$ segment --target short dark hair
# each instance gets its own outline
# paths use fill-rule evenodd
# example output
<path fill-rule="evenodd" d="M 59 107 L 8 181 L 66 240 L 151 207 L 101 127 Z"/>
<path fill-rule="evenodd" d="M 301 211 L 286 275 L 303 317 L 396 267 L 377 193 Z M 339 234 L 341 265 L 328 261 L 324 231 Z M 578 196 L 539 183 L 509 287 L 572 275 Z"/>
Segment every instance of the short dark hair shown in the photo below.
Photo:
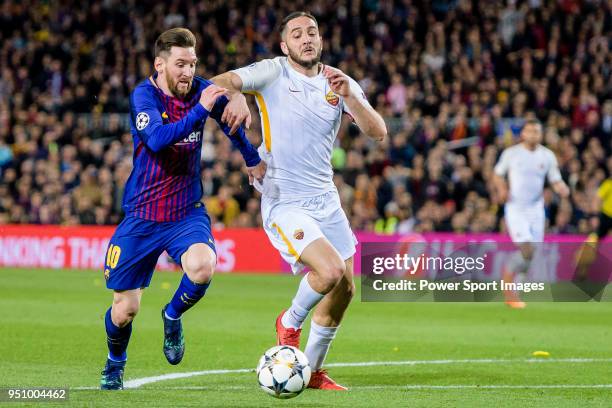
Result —
<path fill-rule="evenodd" d="M 541 122 L 538 119 L 532 118 L 525 120 L 524 125 L 523 123 L 522 129 L 529 125 L 537 125 L 542 126 Z"/>
<path fill-rule="evenodd" d="M 304 11 L 297 11 L 291 13 L 285 17 L 282 21 L 280 26 L 279 31 L 282 37 L 284 30 L 285 30 L 288 23 L 290 21 L 296 18 L 304 16 L 309 18 L 314 21 L 318 28 L 318 23 L 316 19 L 311 13 Z"/>
<path fill-rule="evenodd" d="M 191 47 L 195 47 L 196 43 L 195 35 L 189 30 L 185 28 L 172 28 L 159 35 L 155 42 L 155 57 L 161 56 L 162 53 L 167 52 L 169 53 L 172 47 L 175 46 L 183 48 Z"/>

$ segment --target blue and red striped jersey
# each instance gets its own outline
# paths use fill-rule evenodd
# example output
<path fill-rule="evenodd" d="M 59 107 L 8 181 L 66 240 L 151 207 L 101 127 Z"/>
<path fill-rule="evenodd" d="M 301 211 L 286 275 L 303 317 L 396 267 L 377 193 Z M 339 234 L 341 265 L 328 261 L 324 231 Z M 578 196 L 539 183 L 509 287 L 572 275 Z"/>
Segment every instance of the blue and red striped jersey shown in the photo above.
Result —
<path fill-rule="evenodd" d="M 195 77 L 190 92 L 183 98 L 172 97 L 164 94 L 154 83 L 154 77 L 140 82 L 130 95 L 130 110 L 131 130 L 134 146 L 133 169 L 126 184 L 123 200 L 123 208 L 127 216 L 134 216 L 148 220 L 160 222 L 176 221 L 184 218 L 192 207 L 202 199 L 203 191 L 200 176 L 202 139 L 204 123 L 209 116 L 216 120 L 231 140 L 234 146 L 240 150 L 248 167 L 257 165 L 260 160 L 258 153 L 248 140 L 242 128 L 230 136 L 230 128 L 219 120 L 228 101 L 224 96 L 219 98 L 211 111 L 207 111 L 199 102 L 201 92 L 212 83 L 200 77 Z"/>

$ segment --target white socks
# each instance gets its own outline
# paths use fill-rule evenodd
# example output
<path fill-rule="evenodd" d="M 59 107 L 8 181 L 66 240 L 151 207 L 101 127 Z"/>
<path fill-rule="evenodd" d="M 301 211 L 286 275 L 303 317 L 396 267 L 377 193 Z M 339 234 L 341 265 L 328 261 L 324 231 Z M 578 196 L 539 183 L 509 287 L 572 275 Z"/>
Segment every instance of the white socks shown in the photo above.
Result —
<path fill-rule="evenodd" d="M 288 328 L 299 329 L 307 317 L 309 313 L 324 296 L 312 289 L 308 281 L 308 273 L 302 279 L 291 306 L 283 315 L 281 321 L 282 325 Z M 315 371 L 320 369 L 336 334 L 338 327 L 324 327 L 317 324 L 311 320 L 311 326 L 307 344 L 305 349 L 305 353 L 309 361 L 311 369 Z"/>
<path fill-rule="evenodd" d="M 317 292 L 313 289 L 308 282 L 308 273 L 301 280 L 297 293 L 292 301 L 292 305 L 284 314 L 281 320 L 284 327 L 288 328 L 299 329 L 302 325 L 311 309 L 325 296 Z"/>
<path fill-rule="evenodd" d="M 320 369 L 331 345 L 331 342 L 334 338 L 339 327 L 324 327 L 317 324 L 311 320 L 311 327 L 310 332 L 305 350 L 305 354 L 307 357 L 312 371 L 316 371 Z"/>

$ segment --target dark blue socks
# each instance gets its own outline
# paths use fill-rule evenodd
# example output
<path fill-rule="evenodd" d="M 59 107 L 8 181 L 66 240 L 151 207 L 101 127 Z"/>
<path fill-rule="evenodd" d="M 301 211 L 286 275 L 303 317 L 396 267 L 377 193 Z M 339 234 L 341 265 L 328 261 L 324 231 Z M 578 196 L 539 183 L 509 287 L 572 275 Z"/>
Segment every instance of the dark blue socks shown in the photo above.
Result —
<path fill-rule="evenodd" d="M 166 309 L 166 315 L 172 319 L 177 319 L 181 317 L 183 313 L 189 309 L 199 301 L 205 294 L 210 284 L 210 282 L 203 284 L 197 284 L 191 281 L 186 274 L 184 274 L 178 288 Z"/>
<path fill-rule="evenodd" d="M 132 322 L 122 328 L 117 327 L 112 321 L 111 316 L 111 308 L 109 308 L 106 313 L 105 318 L 105 322 L 107 337 L 107 341 L 109 352 L 109 358 L 114 361 L 118 362 L 127 360 L 127 349 L 132 330 Z"/>

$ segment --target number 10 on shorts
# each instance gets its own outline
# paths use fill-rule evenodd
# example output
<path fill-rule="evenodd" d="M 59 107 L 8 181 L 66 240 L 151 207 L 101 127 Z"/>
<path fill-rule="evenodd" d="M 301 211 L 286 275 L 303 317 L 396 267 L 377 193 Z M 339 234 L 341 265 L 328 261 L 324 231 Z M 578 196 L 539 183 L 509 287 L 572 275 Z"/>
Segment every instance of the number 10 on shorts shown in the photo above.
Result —
<path fill-rule="evenodd" d="M 118 263 L 121 253 L 121 249 L 119 246 L 111 244 L 109 247 L 107 251 L 106 258 L 106 263 L 107 267 L 112 269 L 116 267 Z"/>

